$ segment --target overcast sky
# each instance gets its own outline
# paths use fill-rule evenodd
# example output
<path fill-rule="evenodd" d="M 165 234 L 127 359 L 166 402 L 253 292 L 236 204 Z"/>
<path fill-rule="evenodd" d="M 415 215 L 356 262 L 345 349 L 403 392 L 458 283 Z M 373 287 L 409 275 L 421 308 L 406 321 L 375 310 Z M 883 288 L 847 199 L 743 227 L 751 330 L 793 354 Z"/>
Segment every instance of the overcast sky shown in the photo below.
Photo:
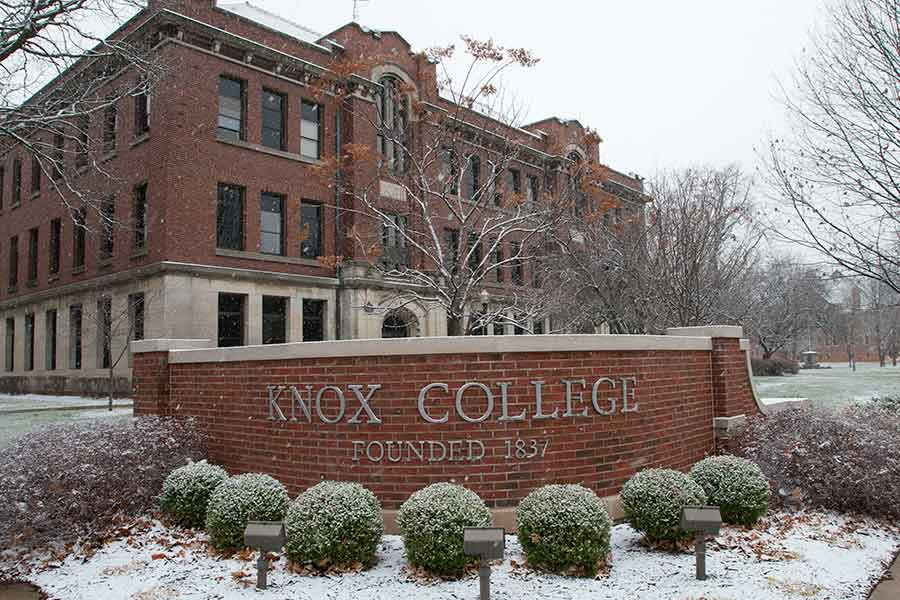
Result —
<path fill-rule="evenodd" d="M 778 79 L 788 82 L 793 66 L 805 47 L 809 32 L 821 16 L 822 0 L 717 0 L 541 1 L 455 0 L 447 3 L 430 0 L 371 0 L 360 4 L 360 23 L 372 28 L 399 31 L 417 50 L 458 41 L 461 34 L 494 38 L 499 44 L 531 48 L 541 60 L 539 66 L 506 79 L 527 106 L 529 121 L 549 116 L 574 117 L 597 130 L 604 139 L 600 155 L 609 165 L 621 171 L 650 175 L 660 169 L 702 163 L 717 165 L 737 161 L 749 171 L 756 165 L 755 149 L 768 131 L 779 127 L 781 110 L 775 99 Z M 253 0 L 253 4 L 326 34 L 352 19 L 353 0 Z"/>

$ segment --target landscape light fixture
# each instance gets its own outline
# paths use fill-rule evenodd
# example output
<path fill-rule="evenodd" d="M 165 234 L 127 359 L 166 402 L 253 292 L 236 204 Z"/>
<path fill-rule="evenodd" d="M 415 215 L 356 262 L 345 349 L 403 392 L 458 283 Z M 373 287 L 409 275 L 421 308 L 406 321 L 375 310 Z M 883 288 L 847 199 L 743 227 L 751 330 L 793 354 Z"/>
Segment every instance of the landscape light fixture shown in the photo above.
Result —
<path fill-rule="evenodd" d="M 471 556 L 478 556 L 479 562 L 480 600 L 490 600 L 490 577 L 491 569 L 488 561 L 503 558 L 505 547 L 505 529 L 497 527 L 485 527 L 481 528 L 468 527 L 464 529 L 464 554 Z"/>
<path fill-rule="evenodd" d="M 696 578 L 701 581 L 706 579 L 705 561 L 706 557 L 706 537 L 718 535 L 721 524 L 721 514 L 718 506 L 689 505 L 683 507 L 681 517 L 681 528 L 686 531 L 695 531 Z"/>
<path fill-rule="evenodd" d="M 267 589 L 267 583 L 268 559 L 265 553 L 280 551 L 284 546 L 286 538 L 284 523 L 280 521 L 250 521 L 245 529 L 244 536 L 245 546 L 257 549 L 259 553 L 257 564 L 257 589 Z"/>

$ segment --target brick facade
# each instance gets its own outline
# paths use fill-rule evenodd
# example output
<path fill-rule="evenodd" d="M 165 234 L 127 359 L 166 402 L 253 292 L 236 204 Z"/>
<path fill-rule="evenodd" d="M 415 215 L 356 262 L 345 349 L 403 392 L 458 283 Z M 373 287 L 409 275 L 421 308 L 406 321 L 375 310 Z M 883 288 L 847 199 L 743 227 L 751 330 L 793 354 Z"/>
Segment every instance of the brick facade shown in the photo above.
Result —
<path fill-rule="evenodd" d="M 615 495 L 629 477 L 642 468 L 665 467 L 683 470 L 716 450 L 715 418 L 757 415 L 740 340 L 690 337 L 677 349 L 660 345 L 654 336 L 543 336 L 545 351 L 521 338 L 487 338 L 416 340 L 414 349 L 404 340 L 384 340 L 375 352 L 348 342 L 287 346 L 257 360 L 262 349 L 172 351 L 167 365 L 165 352 L 140 353 L 135 363 L 135 413 L 197 418 L 198 426 L 209 435 L 210 458 L 233 472 L 264 471 L 280 479 L 293 495 L 323 479 L 358 481 L 374 491 L 386 509 L 395 509 L 414 491 L 434 481 L 456 481 L 474 490 L 492 507 L 513 506 L 536 486 L 548 483 L 581 483 L 603 496 Z M 466 382 L 481 382 L 492 391 L 494 402 L 492 414 L 481 423 L 466 422 L 457 411 L 455 394 Z M 341 388 L 347 404 L 341 422 L 327 424 L 316 414 L 316 395 L 325 385 Z M 271 409 L 267 386 L 296 386 L 303 398 L 311 385 L 310 423 L 301 411 L 295 411 L 298 421 L 291 422 L 290 392 L 284 391 L 275 401 L 287 420 Z M 482 388 L 469 386 L 459 406 L 470 419 L 480 418 L 487 408 L 487 396 Z M 356 384 L 365 397 L 373 384 L 382 386 L 372 393 L 371 410 L 381 424 L 372 423 L 349 386 Z M 339 410 L 336 390 L 322 393 L 321 407 L 325 420 L 336 420 Z M 563 350 L 582 347 L 615 348 L 623 338 L 647 338 L 646 349 Z M 421 388 L 434 382 L 448 385 L 427 391 L 424 411 L 435 420 L 448 416 L 445 423 L 428 423 L 418 409 Z M 440 442 L 454 460 L 429 461 L 432 442 Z M 558 413 L 558 418 L 536 419 L 535 381 L 541 381 L 542 414 Z M 527 453 L 547 447 L 534 458 L 516 458 L 516 440 L 522 439 Z M 634 377 L 633 396 L 623 400 L 622 379 Z M 592 385 L 604 376 L 617 382 L 614 389 L 608 381 L 598 385 L 597 408 L 593 404 Z M 566 380 L 570 381 L 571 413 L 567 418 Z M 483 443 L 484 458 L 469 460 L 481 454 L 481 446 L 468 447 L 469 439 Z M 514 417 L 526 411 L 524 420 L 502 420 L 503 414 Z M 506 383 L 507 407 L 502 408 L 502 383 Z M 616 398 L 614 415 L 599 414 L 612 411 L 611 395 Z M 467 344 L 461 351 L 453 351 L 453 343 Z M 441 457 L 441 446 L 434 446 L 434 457 Z"/>

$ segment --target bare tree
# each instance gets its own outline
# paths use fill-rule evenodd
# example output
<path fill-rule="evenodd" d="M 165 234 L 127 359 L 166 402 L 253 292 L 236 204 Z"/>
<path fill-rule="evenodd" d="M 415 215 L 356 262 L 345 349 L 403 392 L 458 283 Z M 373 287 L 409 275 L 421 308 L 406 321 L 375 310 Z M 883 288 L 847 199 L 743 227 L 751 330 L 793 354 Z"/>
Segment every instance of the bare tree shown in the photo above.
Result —
<path fill-rule="evenodd" d="M 781 205 L 773 221 L 773 227 L 785 239 L 823 255 L 855 274 L 883 282 L 896 291 L 900 291 L 900 120 L 900 7 L 895 0 L 839 0 L 828 12 L 828 29 L 813 38 L 809 57 L 800 65 L 793 90 L 785 91 L 784 101 L 792 128 L 788 136 L 771 140 L 765 158 L 768 178 Z"/>
<path fill-rule="evenodd" d="M 543 296 L 528 289 L 540 284 L 530 267 L 550 244 L 565 215 L 580 209 L 602 180 L 605 170 L 592 157 L 562 157 L 563 148 L 550 154 L 526 148 L 527 134 L 521 131 L 521 109 L 500 88 L 501 74 L 514 67 L 529 68 L 538 62 L 527 50 L 507 48 L 463 37 L 468 66 L 459 81 L 450 76 L 454 47 L 434 48 L 427 53 L 439 72 L 437 98 L 410 98 L 411 90 L 400 81 L 383 82 L 372 116 L 358 111 L 354 115 L 376 131 L 378 149 L 356 144 L 345 149 L 353 172 L 340 162 L 322 168 L 328 180 L 356 178 L 352 186 L 344 186 L 344 209 L 354 220 L 349 236 L 367 267 L 392 283 L 392 290 L 376 309 L 393 309 L 414 303 L 446 313 L 448 335 L 474 334 L 496 324 L 511 324 L 524 329 L 551 311 Z M 583 144 L 595 148 L 600 139 L 588 129 Z"/>

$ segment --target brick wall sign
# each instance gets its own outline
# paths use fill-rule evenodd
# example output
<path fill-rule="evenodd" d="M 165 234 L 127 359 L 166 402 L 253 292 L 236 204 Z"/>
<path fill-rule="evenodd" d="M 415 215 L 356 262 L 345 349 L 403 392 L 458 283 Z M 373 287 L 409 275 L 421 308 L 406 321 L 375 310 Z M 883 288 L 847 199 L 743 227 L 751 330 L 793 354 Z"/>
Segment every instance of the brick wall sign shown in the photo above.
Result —
<path fill-rule="evenodd" d="M 605 496 L 614 495 L 636 470 L 654 466 L 684 469 L 716 450 L 717 430 L 759 411 L 749 379 L 746 347 L 739 327 L 675 328 L 665 336 L 514 336 L 345 341 L 234 348 L 201 348 L 206 342 L 193 340 L 148 340 L 134 343 L 135 413 L 195 418 L 209 436 L 210 458 L 233 472 L 261 471 L 279 478 L 294 494 L 323 479 L 358 481 L 373 490 L 387 509 L 397 508 L 412 492 L 436 481 L 455 481 L 473 489 L 492 507 L 513 506 L 534 488 L 547 483 L 580 483 Z"/>

